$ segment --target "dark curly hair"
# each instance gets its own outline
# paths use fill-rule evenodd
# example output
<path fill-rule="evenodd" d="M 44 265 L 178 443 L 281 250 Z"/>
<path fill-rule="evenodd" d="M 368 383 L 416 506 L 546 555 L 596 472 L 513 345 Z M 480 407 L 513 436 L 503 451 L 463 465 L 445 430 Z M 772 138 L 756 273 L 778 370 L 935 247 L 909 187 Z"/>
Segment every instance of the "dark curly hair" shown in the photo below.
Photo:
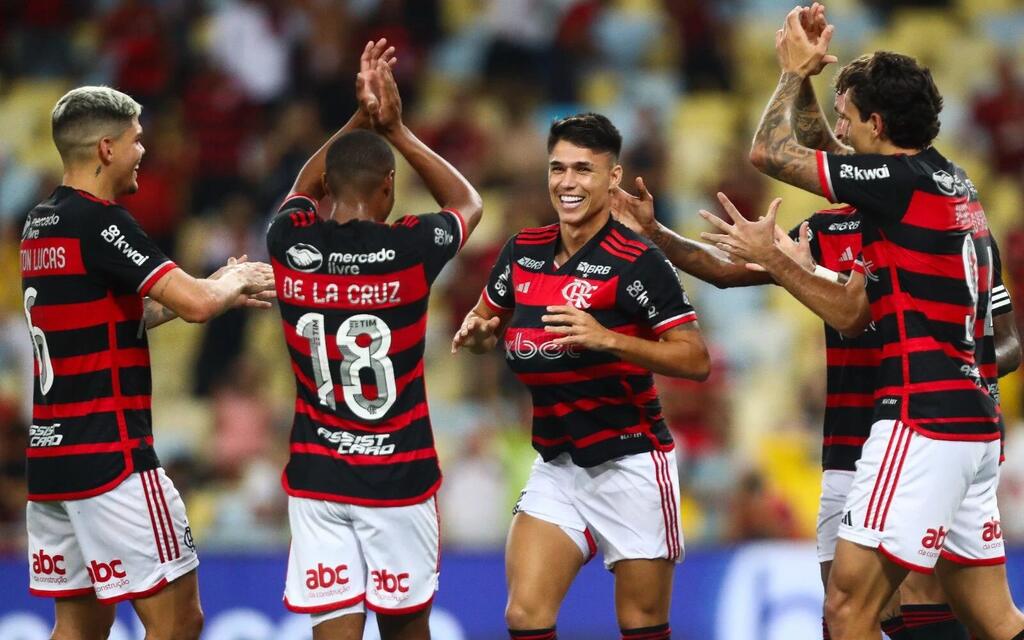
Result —
<path fill-rule="evenodd" d="M 858 58 L 841 69 L 834 84 L 838 94 L 852 88 L 850 98 L 859 111 L 862 121 L 866 121 L 872 113 L 879 113 L 884 124 L 886 137 L 900 148 L 921 149 L 929 146 L 940 131 L 939 114 L 943 107 L 943 100 L 928 69 L 911 57 L 887 51 L 879 51 Z"/>
<path fill-rule="evenodd" d="M 547 145 L 549 154 L 559 140 L 564 140 L 577 146 L 599 152 L 610 152 L 617 158 L 620 154 L 622 143 L 622 135 L 606 116 L 594 113 L 582 113 L 555 120 L 551 125 Z"/>

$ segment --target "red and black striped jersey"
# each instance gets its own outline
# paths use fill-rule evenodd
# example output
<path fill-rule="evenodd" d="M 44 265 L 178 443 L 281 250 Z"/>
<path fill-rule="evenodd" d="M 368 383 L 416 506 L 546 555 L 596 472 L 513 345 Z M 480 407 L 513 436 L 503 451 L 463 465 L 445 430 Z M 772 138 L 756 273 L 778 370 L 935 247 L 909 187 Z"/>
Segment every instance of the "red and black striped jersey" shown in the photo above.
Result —
<path fill-rule="evenodd" d="M 900 419 L 926 437 L 956 440 L 992 440 L 1000 437 L 995 402 L 985 390 L 975 358 L 976 341 L 990 296 L 988 251 L 978 251 L 973 232 L 976 219 L 985 219 L 975 188 L 963 171 L 931 147 L 914 155 L 833 155 L 818 151 L 818 167 L 823 190 L 829 198 L 855 205 L 862 217 L 863 265 L 867 291 L 881 347 L 875 419 Z"/>
<path fill-rule="evenodd" d="M 63 185 L 30 212 L 21 235 L 20 256 L 24 310 L 35 355 L 33 418 L 26 452 L 29 500 L 71 500 L 96 495 L 113 489 L 131 473 L 160 466 L 152 446 L 150 354 L 143 319 L 143 298 L 157 281 L 176 267 L 153 243 L 125 208 Z"/>
<path fill-rule="evenodd" d="M 874 401 L 879 354 L 877 333 L 871 324 L 859 337 L 847 338 L 825 323 L 827 377 L 827 393 L 823 427 L 822 460 L 823 469 L 853 471 L 873 423 Z M 807 219 L 810 232 L 810 250 L 816 263 L 837 273 L 850 274 L 861 253 L 861 217 L 853 207 L 818 211 Z M 791 236 L 797 238 L 799 226 L 791 232 Z"/>
<path fill-rule="evenodd" d="M 370 506 L 396 506 L 419 503 L 433 495 L 440 485 L 441 477 L 430 424 L 423 374 L 423 359 L 427 308 L 431 283 L 464 243 L 467 229 L 459 213 L 451 210 L 401 218 L 392 225 L 360 220 L 342 223 L 318 218 L 316 201 L 301 195 L 290 196 L 270 224 L 267 236 L 285 338 L 296 383 L 296 399 L 289 460 L 281 480 L 288 495 Z"/>
<path fill-rule="evenodd" d="M 569 305 L 588 311 L 601 325 L 624 334 L 653 339 L 667 331 L 696 320 L 696 313 L 684 294 L 673 267 L 658 248 L 612 219 L 562 266 L 553 262 L 559 242 L 559 225 L 521 230 L 505 244 L 482 295 L 487 305 L 500 312 L 512 314 L 503 338 L 506 358 L 511 369 L 528 388 L 533 398 L 533 447 L 548 461 L 567 451 L 578 466 L 589 467 L 625 455 L 673 448 L 673 442 L 664 420 L 651 372 L 610 354 L 553 344 L 557 335 L 546 332 L 541 318 L 549 305 Z"/>

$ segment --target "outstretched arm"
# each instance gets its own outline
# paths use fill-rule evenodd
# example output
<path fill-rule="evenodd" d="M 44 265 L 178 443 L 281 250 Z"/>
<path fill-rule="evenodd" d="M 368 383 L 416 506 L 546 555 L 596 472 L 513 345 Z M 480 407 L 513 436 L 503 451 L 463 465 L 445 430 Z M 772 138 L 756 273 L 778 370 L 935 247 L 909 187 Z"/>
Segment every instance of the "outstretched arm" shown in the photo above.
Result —
<path fill-rule="evenodd" d="M 677 233 L 655 220 L 653 196 L 647 189 L 642 178 L 638 177 L 635 183 L 640 196 L 634 196 L 619 187 L 613 195 L 613 214 L 617 220 L 639 233 L 649 238 L 660 248 L 675 267 L 697 278 L 720 288 L 726 288 L 767 284 L 773 282 L 765 273 L 752 271 L 732 261 L 729 254 L 709 244 L 692 240 Z"/>
<path fill-rule="evenodd" d="M 842 334 L 849 336 L 858 336 L 871 321 L 870 306 L 865 289 L 864 275 L 854 272 L 844 285 L 829 278 L 819 277 L 784 253 L 777 245 L 773 237 L 778 199 L 769 210 L 766 215 L 756 222 L 748 222 L 723 193 L 718 195 L 733 225 L 706 212 L 701 212 L 702 216 L 719 229 L 720 233 L 703 233 L 702 237 L 715 243 L 718 248 L 764 269 L 776 283 L 785 288 L 803 304 Z M 804 225 L 801 230 L 805 243 L 807 229 Z"/>
<path fill-rule="evenodd" d="M 483 212 L 483 203 L 479 194 L 460 172 L 416 137 L 402 121 L 402 106 L 397 86 L 389 64 L 379 59 L 373 69 L 360 73 L 357 80 L 361 102 L 369 114 L 374 128 L 392 144 L 419 175 L 427 188 L 440 206 L 458 211 L 466 224 L 468 235 L 478 225 Z"/>

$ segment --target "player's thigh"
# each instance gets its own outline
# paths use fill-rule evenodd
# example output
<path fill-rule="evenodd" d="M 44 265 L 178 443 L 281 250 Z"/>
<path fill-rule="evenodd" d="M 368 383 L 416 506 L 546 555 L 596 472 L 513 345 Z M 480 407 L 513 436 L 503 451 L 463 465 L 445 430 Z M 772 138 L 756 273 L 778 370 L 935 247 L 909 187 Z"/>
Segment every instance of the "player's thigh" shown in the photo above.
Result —
<path fill-rule="evenodd" d="M 417 504 L 387 508 L 351 506 L 353 529 L 361 547 L 366 568 L 366 607 L 380 615 L 401 616 L 416 613 L 429 607 L 438 588 L 440 564 L 440 524 L 436 496 Z"/>
<path fill-rule="evenodd" d="M 182 499 L 170 479 L 160 468 L 131 474 L 115 488 L 95 497 L 67 502 L 68 510 L 97 598 L 102 601 L 109 602 L 150 597 L 195 570 L 199 563 Z"/>
<path fill-rule="evenodd" d="M 64 502 L 50 501 L 46 502 L 28 502 L 26 507 L 27 545 L 29 572 L 29 589 L 32 594 L 43 597 L 70 598 L 95 595 L 79 542 Z"/>
<path fill-rule="evenodd" d="M 825 562 L 821 562 L 819 565 L 820 572 L 823 588 L 827 588 L 830 573 L 832 565 L 832 560 Z"/>
<path fill-rule="evenodd" d="M 195 570 L 179 577 L 152 595 L 131 600 L 132 605 L 147 632 L 147 637 L 187 640 L 198 639 L 203 624 L 203 620 L 199 594 L 197 574 Z"/>
<path fill-rule="evenodd" d="M 115 606 L 101 603 L 93 595 L 89 595 L 65 598 L 59 598 L 55 600 L 55 624 L 51 640 L 105 640 L 114 621 L 116 611 Z"/>
<path fill-rule="evenodd" d="M 366 616 L 361 606 L 358 611 L 337 610 L 323 614 L 311 616 L 313 625 L 312 634 L 313 640 L 362 640 L 363 636 Z"/>
<path fill-rule="evenodd" d="M 521 511 L 513 517 L 506 546 L 506 575 L 508 590 L 507 622 L 515 628 L 546 628 L 554 625 L 557 613 L 568 589 L 584 563 L 585 558 L 576 542 L 558 525 Z"/>
<path fill-rule="evenodd" d="M 819 563 L 823 565 L 831 562 L 834 557 L 836 544 L 841 520 L 844 514 L 846 502 L 855 477 L 855 472 L 846 470 L 827 470 L 823 471 L 816 528 L 816 546 Z M 827 575 L 823 575 L 823 584 L 827 584 Z"/>
<path fill-rule="evenodd" d="M 1024 617 L 1016 607 L 1010 593 L 1004 564 L 971 566 L 958 563 L 943 558 L 937 563 L 936 573 L 958 619 L 966 625 L 979 640 L 1008 640 L 1024 629 Z"/>
<path fill-rule="evenodd" d="M 430 640 L 429 620 L 431 607 L 429 603 L 414 613 L 393 615 L 383 614 L 377 614 L 377 624 L 382 640 Z"/>
<path fill-rule="evenodd" d="M 284 599 L 285 607 L 295 613 L 310 614 L 313 628 L 340 616 L 363 614 L 366 582 L 366 567 L 363 550 L 356 535 L 351 518 L 351 505 L 291 496 L 288 499 L 289 522 L 292 539 L 289 551 Z"/>
<path fill-rule="evenodd" d="M 621 457 L 597 466 L 578 470 L 574 505 L 596 538 L 598 549 L 603 553 L 605 566 L 611 569 L 623 560 L 642 560 L 665 559 L 673 563 L 681 563 L 684 553 L 679 514 L 679 487 L 674 452 L 653 451 Z"/>
<path fill-rule="evenodd" d="M 634 559 L 619 561 L 614 565 L 616 614 L 620 627 L 624 629 L 635 629 L 660 625 L 668 622 L 675 562 L 667 559 Z"/>

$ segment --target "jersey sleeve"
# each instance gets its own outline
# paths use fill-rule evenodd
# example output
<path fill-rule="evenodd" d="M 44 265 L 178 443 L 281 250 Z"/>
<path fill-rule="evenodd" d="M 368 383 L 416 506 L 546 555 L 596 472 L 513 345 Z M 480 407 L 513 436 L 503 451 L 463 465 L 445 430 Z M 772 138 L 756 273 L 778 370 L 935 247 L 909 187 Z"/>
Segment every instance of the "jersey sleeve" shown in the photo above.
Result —
<path fill-rule="evenodd" d="M 432 282 L 448 262 L 460 251 L 466 240 L 466 225 L 460 213 L 453 209 L 445 209 L 439 212 L 403 217 L 396 222 L 395 226 L 409 226 L 416 233 L 417 243 L 421 249 L 425 267 L 429 278 Z"/>
<path fill-rule="evenodd" d="M 697 315 L 688 298 L 680 282 L 675 269 L 659 249 L 648 249 L 624 271 L 619 283 L 618 299 L 623 302 L 626 312 L 635 316 L 659 335 L 671 329 L 697 320 Z"/>
<path fill-rule="evenodd" d="M 274 256 L 280 255 L 282 249 L 282 240 L 287 229 L 308 226 L 312 226 L 318 219 L 318 207 L 316 199 L 308 195 L 295 193 L 288 196 L 283 202 L 269 224 L 267 234 L 267 244 L 269 255 Z"/>
<path fill-rule="evenodd" d="M 491 271 L 483 291 L 483 301 L 493 310 L 499 312 L 507 312 L 514 308 L 515 304 L 514 295 L 512 288 L 512 272 L 513 250 L 515 236 L 507 241 Z"/>
<path fill-rule="evenodd" d="M 1002 277 L 1002 266 L 1000 253 L 994 237 L 991 242 L 992 254 L 992 284 L 991 299 L 992 315 L 997 316 L 1012 312 L 1013 308 L 1009 294 L 1004 285 Z"/>
<path fill-rule="evenodd" d="M 800 229 L 804 221 L 807 222 L 809 226 L 808 230 L 809 234 L 809 248 L 813 259 L 817 264 L 821 259 L 820 243 L 818 239 L 817 216 L 813 215 L 794 226 L 788 233 L 789 237 L 795 242 L 799 243 L 800 239 Z"/>
<path fill-rule="evenodd" d="M 844 202 L 857 208 L 863 216 L 879 226 L 900 222 L 905 213 L 915 190 L 917 178 L 904 157 L 876 154 L 835 155 L 820 150 L 816 152 L 819 178 L 823 192 L 831 202 Z"/>
<path fill-rule="evenodd" d="M 140 296 L 146 296 L 155 284 L 164 276 L 177 267 L 155 244 L 126 209 L 118 206 L 104 206 L 93 214 L 92 222 L 96 225 L 89 232 L 83 245 L 88 248 L 83 252 L 89 270 L 110 280 L 118 286 L 138 292 Z"/>

